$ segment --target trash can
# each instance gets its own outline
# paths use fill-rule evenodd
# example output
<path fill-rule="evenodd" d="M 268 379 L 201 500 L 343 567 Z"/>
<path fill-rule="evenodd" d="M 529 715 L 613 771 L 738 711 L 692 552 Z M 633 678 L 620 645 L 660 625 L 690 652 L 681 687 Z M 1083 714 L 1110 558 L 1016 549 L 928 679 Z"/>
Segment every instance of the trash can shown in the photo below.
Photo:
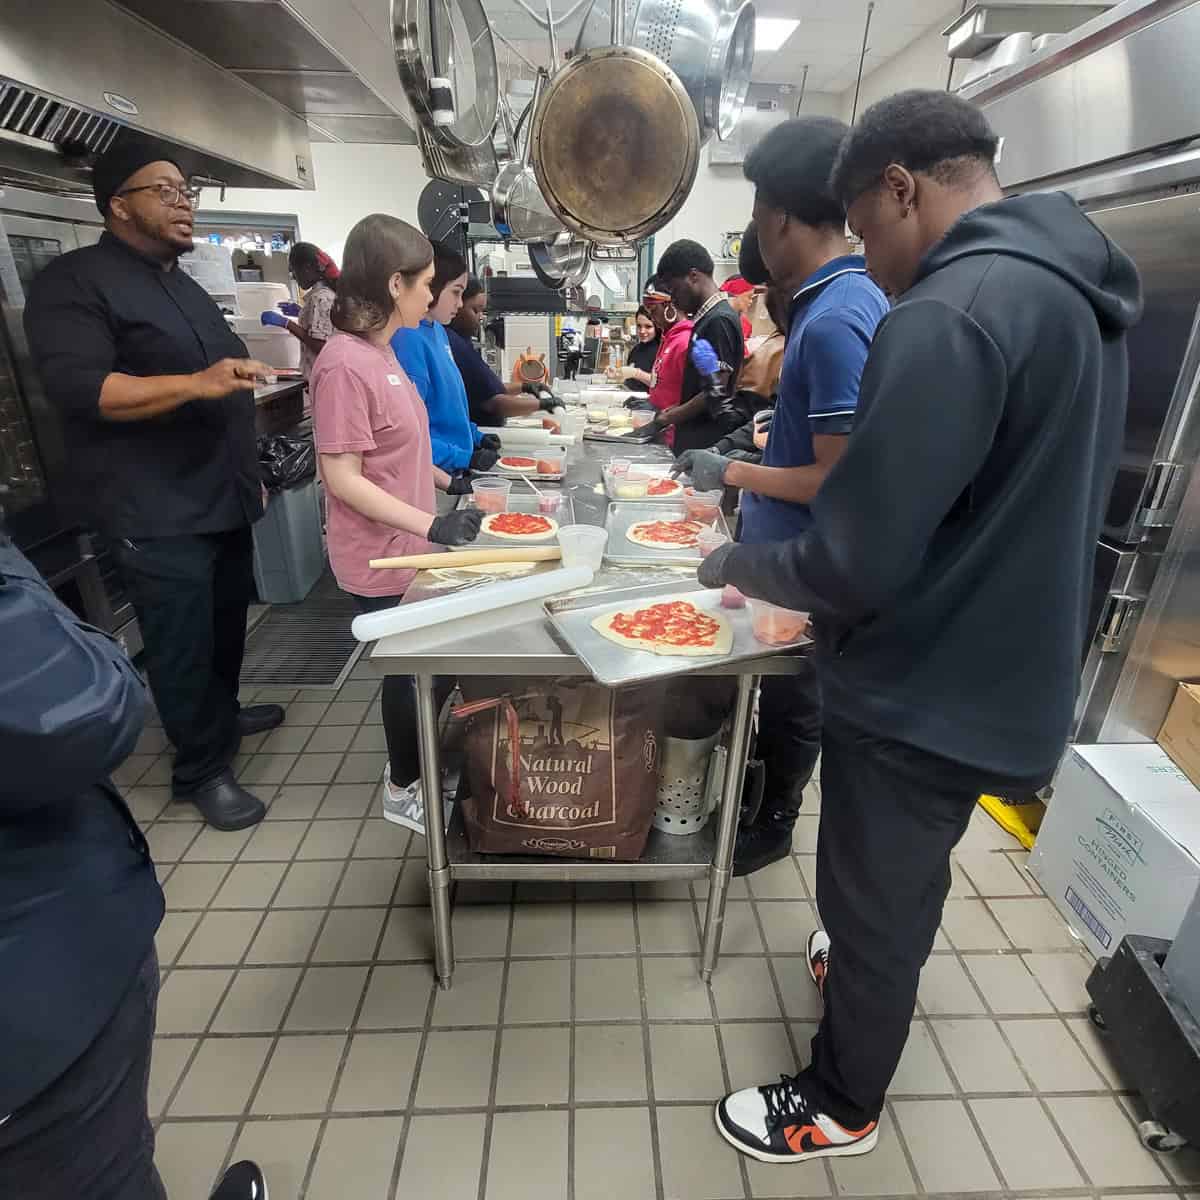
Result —
<path fill-rule="evenodd" d="M 297 603 L 306 597 L 323 573 L 325 565 L 317 479 L 311 478 L 301 484 L 272 492 L 264 518 L 253 527 L 253 566 L 255 582 L 260 602 L 272 604 Z"/>

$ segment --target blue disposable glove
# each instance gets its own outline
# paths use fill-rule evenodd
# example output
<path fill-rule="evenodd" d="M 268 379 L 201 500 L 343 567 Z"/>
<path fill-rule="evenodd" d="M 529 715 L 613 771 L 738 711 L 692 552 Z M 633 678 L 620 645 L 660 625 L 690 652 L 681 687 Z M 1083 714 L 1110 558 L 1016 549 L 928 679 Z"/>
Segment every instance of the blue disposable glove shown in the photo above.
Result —
<path fill-rule="evenodd" d="M 682 453 L 677 457 L 672 469 L 672 475 L 677 476 L 685 473 L 690 475 L 694 488 L 698 491 L 710 491 L 723 487 L 725 474 L 729 465 L 729 460 L 722 456 L 709 450 L 690 450 Z"/>
<path fill-rule="evenodd" d="M 281 312 L 292 318 L 299 318 L 301 311 L 301 306 L 297 303 L 293 301 L 280 301 L 277 306 Z"/>
<path fill-rule="evenodd" d="M 273 310 L 266 310 L 261 313 L 260 318 L 262 326 L 274 326 L 286 329 L 288 322 L 288 318 L 282 314 Z"/>
<path fill-rule="evenodd" d="M 708 376 L 714 375 L 718 372 L 720 365 L 720 360 L 710 342 L 703 338 L 696 338 L 693 342 L 691 349 L 691 358 L 696 368 L 700 374 Z"/>

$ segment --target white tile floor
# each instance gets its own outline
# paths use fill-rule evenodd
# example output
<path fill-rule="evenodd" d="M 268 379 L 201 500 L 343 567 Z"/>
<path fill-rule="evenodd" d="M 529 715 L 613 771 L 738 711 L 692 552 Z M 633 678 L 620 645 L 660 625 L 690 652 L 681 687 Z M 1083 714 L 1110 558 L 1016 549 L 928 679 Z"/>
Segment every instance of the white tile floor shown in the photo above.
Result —
<path fill-rule="evenodd" d="M 753 1165 L 732 1152 L 713 1131 L 710 1104 L 722 1091 L 765 1081 L 805 1060 L 819 1010 L 799 952 L 815 920 L 812 893 L 818 790 L 796 832 L 794 857 L 734 887 L 721 964 L 710 992 L 695 975 L 704 886 L 461 887 L 453 920 L 460 964 L 451 993 L 433 988 L 422 841 L 377 818 L 375 793 L 384 756 L 375 677 L 360 665 L 338 694 L 268 690 L 257 697 L 289 703 L 287 725 L 248 744 L 238 770 L 271 807 L 257 830 L 227 835 L 204 829 L 189 809 L 168 803 L 169 760 L 161 730 L 150 726 L 118 777 L 153 846 L 169 907 L 158 941 L 164 979 L 151 1086 L 160 1164 L 173 1200 L 202 1200 L 224 1162 L 253 1155 L 269 1170 L 272 1200 L 735 1200 L 826 1196 L 1141 1197 L 1200 1196 L 1199 1154 L 1156 1159 L 1136 1139 L 1137 1110 L 1085 1016 L 1087 961 L 1026 871 L 1023 851 L 979 812 L 958 852 L 942 936 L 921 982 L 919 1011 L 891 1094 L 878 1150 L 862 1158 L 793 1168 Z"/>

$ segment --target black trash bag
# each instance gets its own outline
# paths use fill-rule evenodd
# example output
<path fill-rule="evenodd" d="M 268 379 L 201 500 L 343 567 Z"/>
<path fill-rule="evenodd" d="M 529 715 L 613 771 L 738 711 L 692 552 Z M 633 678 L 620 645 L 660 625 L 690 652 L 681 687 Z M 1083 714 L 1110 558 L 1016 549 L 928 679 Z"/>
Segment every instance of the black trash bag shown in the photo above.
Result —
<path fill-rule="evenodd" d="M 262 481 L 271 492 L 301 484 L 312 478 L 316 471 L 316 455 L 312 437 L 298 437 L 280 434 L 259 437 L 258 442 L 258 456 Z"/>

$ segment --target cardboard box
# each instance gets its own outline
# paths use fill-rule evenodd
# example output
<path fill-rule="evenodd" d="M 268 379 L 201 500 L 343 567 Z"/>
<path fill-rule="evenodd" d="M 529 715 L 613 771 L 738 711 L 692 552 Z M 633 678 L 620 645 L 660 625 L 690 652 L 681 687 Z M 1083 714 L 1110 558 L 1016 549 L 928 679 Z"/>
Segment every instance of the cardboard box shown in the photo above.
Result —
<path fill-rule="evenodd" d="M 1056 778 L 1053 793 L 1030 860 L 1030 869 L 1080 940 L 1097 956 L 1112 954 L 1127 933 L 1174 939 L 1200 880 L 1200 792 L 1157 744 L 1071 746 Z"/>
<path fill-rule="evenodd" d="M 1200 788 L 1200 684 L 1180 683 L 1157 740 L 1176 764 L 1196 786 Z"/>

